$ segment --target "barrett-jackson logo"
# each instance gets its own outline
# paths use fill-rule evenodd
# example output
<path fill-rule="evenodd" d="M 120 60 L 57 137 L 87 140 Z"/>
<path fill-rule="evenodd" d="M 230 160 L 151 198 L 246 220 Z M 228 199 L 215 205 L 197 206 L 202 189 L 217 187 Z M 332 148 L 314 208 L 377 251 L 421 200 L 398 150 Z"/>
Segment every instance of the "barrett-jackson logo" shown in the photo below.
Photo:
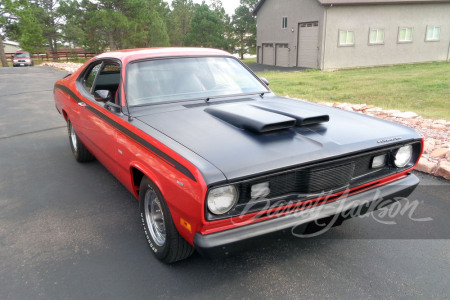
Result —
<path fill-rule="evenodd" d="M 400 137 L 397 137 L 393 138 L 385 139 L 377 141 L 377 143 L 383 143 L 395 141 L 403 139 Z"/>

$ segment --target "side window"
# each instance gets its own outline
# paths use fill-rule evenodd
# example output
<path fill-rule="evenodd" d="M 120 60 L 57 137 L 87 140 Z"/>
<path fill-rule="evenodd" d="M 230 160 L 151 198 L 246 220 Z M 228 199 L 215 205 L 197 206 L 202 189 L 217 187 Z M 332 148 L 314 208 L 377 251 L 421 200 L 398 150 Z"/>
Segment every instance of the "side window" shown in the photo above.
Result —
<path fill-rule="evenodd" d="M 87 90 L 91 93 L 92 92 L 91 90 L 94 83 L 96 77 L 100 69 L 101 65 L 101 62 L 93 67 L 85 77 L 84 80 L 84 85 Z"/>
<path fill-rule="evenodd" d="M 117 90 L 119 86 L 121 66 L 117 62 L 112 62 L 106 61 L 103 65 L 102 69 L 100 71 L 95 82 L 94 90 L 108 90 L 112 96 L 115 96 Z"/>
<path fill-rule="evenodd" d="M 107 63 L 109 64 L 105 64 L 104 68 L 103 68 L 101 73 L 103 74 L 112 73 L 116 73 L 116 74 L 120 73 L 120 66 L 119 64 Z"/>

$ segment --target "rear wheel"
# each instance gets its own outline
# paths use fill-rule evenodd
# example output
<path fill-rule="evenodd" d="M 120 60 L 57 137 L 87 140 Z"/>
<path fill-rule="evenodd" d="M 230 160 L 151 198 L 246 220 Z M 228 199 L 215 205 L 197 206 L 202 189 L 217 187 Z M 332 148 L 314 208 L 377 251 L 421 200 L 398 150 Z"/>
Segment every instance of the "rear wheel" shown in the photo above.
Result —
<path fill-rule="evenodd" d="M 94 160 L 95 158 L 88 150 L 80 140 L 77 135 L 69 118 L 67 121 L 67 126 L 70 144 L 72 152 L 75 158 L 78 162 L 86 162 Z"/>
<path fill-rule="evenodd" d="M 193 254 L 194 248 L 180 236 L 173 222 L 168 206 L 159 190 L 148 178 L 144 177 L 141 182 L 139 195 L 141 218 L 147 240 L 152 251 L 158 259 L 166 263 L 172 263 L 187 258 Z"/>

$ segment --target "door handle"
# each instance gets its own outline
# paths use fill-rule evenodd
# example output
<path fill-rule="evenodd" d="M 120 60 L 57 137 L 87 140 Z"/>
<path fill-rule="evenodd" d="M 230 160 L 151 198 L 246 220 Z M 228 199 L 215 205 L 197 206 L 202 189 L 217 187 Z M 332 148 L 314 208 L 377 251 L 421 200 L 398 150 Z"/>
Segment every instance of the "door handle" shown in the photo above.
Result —
<path fill-rule="evenodd" d="M 78 105 L 82 107 L 86 107 L 87 104 L 83 102 L 79 102 Z"/>

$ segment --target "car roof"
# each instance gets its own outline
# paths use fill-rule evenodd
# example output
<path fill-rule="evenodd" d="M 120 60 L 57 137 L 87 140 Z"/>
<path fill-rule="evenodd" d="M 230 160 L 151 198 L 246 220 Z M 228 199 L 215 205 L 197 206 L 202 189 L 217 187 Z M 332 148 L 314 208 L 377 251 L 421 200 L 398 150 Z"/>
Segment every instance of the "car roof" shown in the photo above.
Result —
<path fill-rule="evenodd" d="M 154 48 L 132 49 L 121 50 L 109 52 L 106 52 L 96 57 L 99 58 L 113 58 L 120 59 L 124 64 L 130 61 L 149 58 L 181 56 L 232 56 L 231 54 L 225 51 L 215 49 L 207 48 L 195 48 L 181 47 L 177 48 L 173 47 L 169 47 L 165 48 Z"/>

